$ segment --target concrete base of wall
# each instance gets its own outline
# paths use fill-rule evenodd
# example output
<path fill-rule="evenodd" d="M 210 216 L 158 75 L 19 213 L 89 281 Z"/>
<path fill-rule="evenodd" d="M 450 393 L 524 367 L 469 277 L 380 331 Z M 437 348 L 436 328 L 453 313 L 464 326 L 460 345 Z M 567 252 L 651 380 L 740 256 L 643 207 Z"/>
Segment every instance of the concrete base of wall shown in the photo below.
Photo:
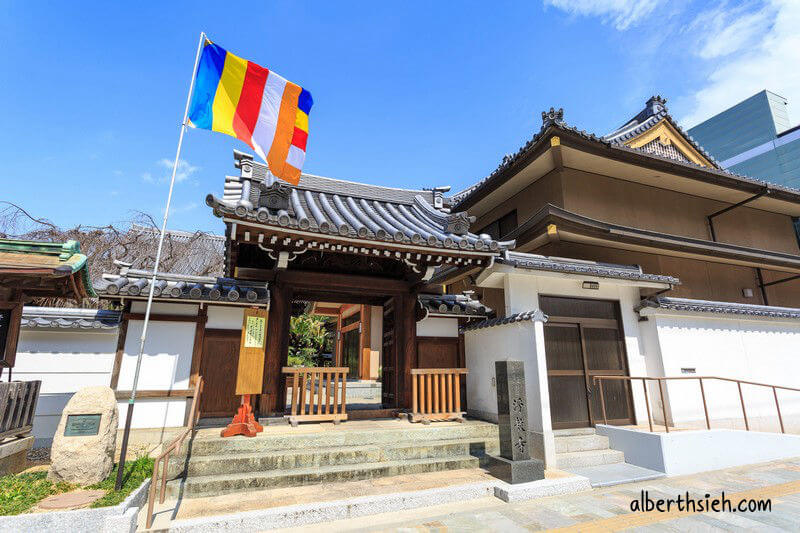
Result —
<path fill-rule="evenodd" d="M 0 443 L 0 475 L 15 474 L 25 469 L 27 465 L 26 455 L 33 446 L 35 440 L 33 436 L 26 436 L 26 437 L 11 439 Z"/>
<path fill-rule="evenodd" d="M 612 449 L 624 452 L 626 462 L 632 464 L 671 475 L 681 475 L 790 458 L 800 456 L 800 436 L 749 431 L 727 430 L 680 431 L 669 433 L 653 433 L 605 425 L 596 425 L 597 434 L 608 437 Z"/>

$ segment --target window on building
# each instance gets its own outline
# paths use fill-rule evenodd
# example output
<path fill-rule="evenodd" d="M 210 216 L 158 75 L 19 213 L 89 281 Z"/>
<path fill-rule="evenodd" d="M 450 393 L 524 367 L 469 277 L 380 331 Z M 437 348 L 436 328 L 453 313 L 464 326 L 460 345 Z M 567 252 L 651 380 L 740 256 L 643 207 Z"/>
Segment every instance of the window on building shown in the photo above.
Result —
<path fill-rule="evenodd" d="M 514 210 L 497 219 L 475 233 L 480 234 L 488 234 L 493 239 L 497 240 L 504 237 L 517 228 L 517 211 Z"/>

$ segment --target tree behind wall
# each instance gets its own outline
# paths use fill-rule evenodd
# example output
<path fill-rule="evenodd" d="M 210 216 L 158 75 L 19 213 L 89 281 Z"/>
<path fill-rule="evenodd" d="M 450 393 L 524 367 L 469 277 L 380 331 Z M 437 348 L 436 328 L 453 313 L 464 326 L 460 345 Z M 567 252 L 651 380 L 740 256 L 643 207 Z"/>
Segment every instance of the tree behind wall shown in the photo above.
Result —
<path fill-rule="evenodd" d="M 327 319 L 322 316 L 304 314 L 290 317 L 290 332 L 288 362 L 289 366 L 324 366 L 323 354 L 328 334 L 326 327 Z"/>

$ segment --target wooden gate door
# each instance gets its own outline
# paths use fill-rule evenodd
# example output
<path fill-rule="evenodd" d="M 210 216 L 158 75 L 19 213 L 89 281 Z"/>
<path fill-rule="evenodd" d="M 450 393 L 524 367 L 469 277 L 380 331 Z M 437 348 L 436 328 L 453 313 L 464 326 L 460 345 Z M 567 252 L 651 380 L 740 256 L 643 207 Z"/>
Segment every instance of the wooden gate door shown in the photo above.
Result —
<path fill-rule="evenodd" d="M 228 417 L 233 415 L 239 407 L 240 399 L 235 393 L 236 380 L 238 364 L 241 330 L 206 329 L 205 331 L 201 364 L 201 374 L 204 379 L 204 388 L 200 403 L 201 416 L 208 417 Z"/>
<path fill-rule="evenodd" d="M 593 381 L 594 375 L 627 375 L 628 373 L 616 303 L 608 301 L 541 297 L 542 310 L 550 317 L 544 327 L 545 350 L 547 362 L 552 424 L 554 429 L 591 426 L 603 420 L 599 392 Z M 635 423 L 629 384 L 620 380 L 603 384 L 608 423 L 622 425 Z"/>
<path fill-rule="evenodd" d="M 389 298 L 383 307 L 382 343 L 381 366 L 381 382 L 382 400 L 383 408 L 388 408 L 396 406 L 396 398 L 397 376 L 395 366 L 395 357 L 396 343 L 395 334 L 396 330 L 395 326 L 396 318 L 395 306 L 396 298 Z"/>

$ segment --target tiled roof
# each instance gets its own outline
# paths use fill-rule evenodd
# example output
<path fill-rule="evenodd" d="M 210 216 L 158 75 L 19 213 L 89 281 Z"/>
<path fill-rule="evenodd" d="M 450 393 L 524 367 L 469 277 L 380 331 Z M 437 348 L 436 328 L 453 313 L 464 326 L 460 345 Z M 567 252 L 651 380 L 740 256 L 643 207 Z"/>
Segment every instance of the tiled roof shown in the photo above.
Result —
<path fill-rule="evenodd" d="M 693 169 L 698 169 L 716 176 L 721 176 L 733 182 L 761 188 L 769 187 L 771 190 L 785 193 L 793 198 L 793 201 L 800 201 L 800 190 L 789 187 L 777 185 L 760 180 L 737 174 L 721 168 L 711 168 L 700 166 L 688 161 L 682 161 L 656 151 L 648 152 L 628 147 L 620 143 L 620 138 L 628 133 L 622 127 L 607 136 L 598 136 L 565 123 L 563 109 L 551 109 L 542 113 L 542 126 L 528 141 L 512 154 L 507 154 L 495 170 L 469 187 L 445 199 L 445 203 L 456 209 L 482 190 L 489 189 L 496 179 L 500 179 L 502 174 L 524 156 L 531 152 L 541 139 L 550 131 L 571 133 L 583 139 L 599 143 L 619 150 L 632 152 L 672 163 L 678 163 Z M 709 160 L 713 161 L 712 157 L 693 141 L 689 135 L 670 117 L 671 124 L 676 128 Z"/>
<path fill-rule="evenodd" d="M 712 156 L 689 135 L 669 114 L 666 104 L 666 100 L 659 95 L 656 95 L 647 100 L 644 109 L 620 127 L 603 137 L 604 140 L 616 145 L 624 145 L 627 141 L 636 137 L 647 131 L 665 118 L 692 146 L 696 150 L 717 168 L 720 168 Z M 675 153 L 660 153 L 656 147 L 651 148 L 644 146 L 639 150 L 679 160 L 689 162 L 685 157 L 681 157 L 679 152 Z"/>
<path fill-rule="evenodd" d="M 426 294 L 419 294 L 418 299 L 423 308 L 427 311 L 430 316 L 486 317 L 493 310 L 483 305 L 479 300 L 472 298 L 472 290 L 465 293 L 461 294 L 444 294 L 440 295 Z"/>
<path fill-rule="evenodd" d="M 10 276 L 16 278 L 28 276 L 37 276 L 51 278 L 65 278 L 72 275 L 78 293 L 70 296 L 78 299 L 95 296 L 88 271 L 88 263 L 87 256 L 81 252 L 80 243 L 74 240 L 70 240 L 64 243 L 57 243 L 8 239 L 0 239 L 0 271 L 5 277 Z M 57 297 L 64 294 L 52 294 Z M 69 293 L 75 292 L 71 287 Z"/>
<path fill-rule="evenodd" d="M 217 216 L 234 216 L 257 223 L 321 234 L 334 235 L 354 240 L 394 242 L 432 248 L 472 251 L 495 252 L 514 246 L 513 241 L 501 242 L 492 239 L 487 235 L 478 236 L 469 232 L 469 224 L 475 219 L 464 213 L 450 213 L 442 207 L 442 189 L 424 190 L 413 190 L 382 187 L 304 174 L 298 186 L 291 186 L 278 181 L 268 172 L 266 165 L 253 161 L 251 156 L 237 152 L 235 156 L 243 175 L 236 177 L 227 177 L 222 199 L 210 194 L 205 200 Z"/>
<path fill-rule="evenodd" d="M 43 328 L 72 329 L 95 329 L 108 330 L 115 329 L 119 326 L 121 315 L 119 311 L 77 308 L 67 308 L 24 306 L 21 321 L 21 327 L 30 329 Z"/>
<path fill-rule="evenodd" d="M 496 259 L 497 263 L 506 264 L 518 268 L 559 272 L 638 281 L 646 281 L 676 285 L 681 283 L 679 279 L 671 276 L 644 273 L 639 265 L 627 265 L 613 264 L 556 257 L 547 257 L 540 255 L 518 252 L 506 251 Z"/>
<path fill-rule="evenodd" d="M 230 278 L 195 276 L 170 273 L 158 273 L 154 291 L 154 299 L 161 301 L 201 301 L 248 305 L 253 304 L 265 305 L 269 303 L 268 283 L 236 280 Z M 95 285 L 100 298 L 113 299 L 130 298 L 147 300 L 152 272 L 132 269 L 126 264 L 117 262 L 120 269 L 119 274 L 104 274 L 102 280 Z"/>
<path fill-rule="evenodd" d="M 526 321 L 536 321 L 547 322 L 547 316 L 539 309 L 535 310 L 517 313 L 504 317 L 485 320 L 464 325 L 460 329 L 461 332 L 486 328 Z"/>
<path fill-rule="evenodd" d="M 634 308 L 638 312 L 648 308 L 667 309 L 677 311 L 685 311 L 705 313 L 717 313 L 721 314 L 773 318 L 800 319 L 800 309 L 750 304 L 736 303 L 700 300 L 668 297 L 654 297 L 642 301 Z"/>

